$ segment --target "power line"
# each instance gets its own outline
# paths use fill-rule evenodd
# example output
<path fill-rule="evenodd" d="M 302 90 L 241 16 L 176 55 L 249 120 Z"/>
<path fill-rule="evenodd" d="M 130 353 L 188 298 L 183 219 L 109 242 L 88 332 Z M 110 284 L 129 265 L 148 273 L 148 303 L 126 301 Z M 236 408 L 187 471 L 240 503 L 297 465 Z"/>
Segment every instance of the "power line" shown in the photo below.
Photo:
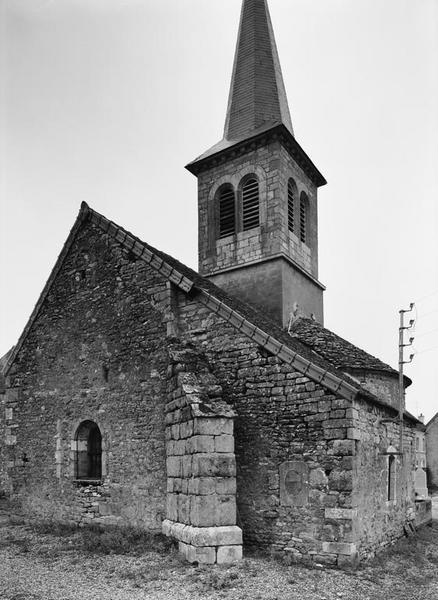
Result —
<path fill-rule="evenodd" d="M 438 331 L 438 328 L 431 330 L 427 332 L 419 334 L 415 334 L 415 338 L 424 337 L 425 335 L 429 335 Z"/>
<path fill-rule="evenodd" d="M 418 355 L 432 351 L 438 349 L 438 346 L 434 346 L 436 347 L 433 347 L 423 350 L 419 352 L 415 352 L 416 355 Z"/>
<path fill-rule="evenodd" d="M 430 315 L 438 312 L 438 309 L 436 309 L 434 310 L 424 314 L 420 314 L 418 318 L 423 318 Z"/>
<path fill-rule="evenodd" d="M 438 289 L 433 292 L 427 295 L 422 297 L 414 302 L 417 304 L 433 296 L 438 294 Z"/>

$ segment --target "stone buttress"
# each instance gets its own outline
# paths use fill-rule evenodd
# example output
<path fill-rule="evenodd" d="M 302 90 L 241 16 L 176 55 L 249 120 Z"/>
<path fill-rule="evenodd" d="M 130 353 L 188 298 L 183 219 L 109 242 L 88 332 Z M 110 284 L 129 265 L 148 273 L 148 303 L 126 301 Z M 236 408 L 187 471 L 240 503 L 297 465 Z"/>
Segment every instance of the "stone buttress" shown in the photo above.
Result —
<path fill-rule="evenodd" d="M 188 348 L 181 350 L 170 350 L 171 364 L 170 368 L 169 401 L 166 406 L 167 499 L 166 514 L 162 529 L 164 534 L 177 540 L 180 553 L 190 562 L 209 564 L 232 564 L 242 558 L 242 531 L 236 524 L 236 461 L 234 451 L 233 420 L 235 413 L 221 398 L 222 388 L 207 370 L 190 372 L 190 363 L 197 354 Z"/>

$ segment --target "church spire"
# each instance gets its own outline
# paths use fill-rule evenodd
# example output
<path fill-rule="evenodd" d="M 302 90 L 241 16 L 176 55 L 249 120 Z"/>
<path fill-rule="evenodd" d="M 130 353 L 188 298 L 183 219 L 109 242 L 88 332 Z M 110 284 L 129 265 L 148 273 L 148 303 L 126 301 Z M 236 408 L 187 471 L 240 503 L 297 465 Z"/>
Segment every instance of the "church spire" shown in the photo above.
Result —
<path fill-rule="evenodd" d="M 224 139 L 231 141 L 244 139 L 258 133 L 258 131 L 282 124 L 293 134 L 292 124 L 277 50 L 268 7 L 267 0 L 243 0 L 239 32 L 233 70 L 224 135 Z"/>
<path fill-rule="evenodd" d="M 288 326 L 292 313 L 306 314 L 323 323 L 323 286 L 318 280 L 317 188 L 327 182 L 294 137 L 278 55 L 266 0 L 243 0 L 242 11 L 224 134 L 222 140 L 186 166 L 198 179 L 199 237 L 199 272 L 220 287 L 243 300 L 258 307 L 283 326 Z"/>

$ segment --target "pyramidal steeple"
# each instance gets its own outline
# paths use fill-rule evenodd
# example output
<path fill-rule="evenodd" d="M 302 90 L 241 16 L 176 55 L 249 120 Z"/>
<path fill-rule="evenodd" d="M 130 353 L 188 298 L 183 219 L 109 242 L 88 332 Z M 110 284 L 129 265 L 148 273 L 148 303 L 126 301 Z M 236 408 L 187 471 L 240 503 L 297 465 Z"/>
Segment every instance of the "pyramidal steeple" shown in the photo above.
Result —
<path fill-rule="evenodd" d="M 284 124 L 293 136 L 293 130 L 281 68 L 268 7 L 267 0 L 243 0 L 240 24 L 232 77 L 224 134 L 226 140 L 240 140 L 253 135 L 262 129 L 280 124 Z"/>

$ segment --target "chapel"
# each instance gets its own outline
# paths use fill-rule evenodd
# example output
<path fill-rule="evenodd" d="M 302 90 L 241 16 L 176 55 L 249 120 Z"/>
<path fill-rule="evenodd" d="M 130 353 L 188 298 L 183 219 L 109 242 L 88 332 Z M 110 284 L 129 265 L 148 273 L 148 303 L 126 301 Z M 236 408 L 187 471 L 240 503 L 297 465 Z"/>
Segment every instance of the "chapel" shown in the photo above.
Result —
<path fill-rule="evenodd" d="M 404 410 L 399 418 L 398 372 L 324 327 L 323 286 L 318 275 L 318 189 L 327 182 L 295 137 L 272 26 L 266 0 L 243 0 L 240 24 L 223 139 L 186 166 L 198 181 L 199 233 L 199 273 L 148 244 L 84 203 L 23 333 L 3 364 L 4 385 L 0 390 L 0 487 L 30 518 L 106 527 L 133 526 L 172 537 L 189 562 L 226 564 L 238 561 L 246 548 L 256 548 L 294 561 L 343 567 L 358 563 L 423 519 L 414 488 L 416 418 Z"/>

